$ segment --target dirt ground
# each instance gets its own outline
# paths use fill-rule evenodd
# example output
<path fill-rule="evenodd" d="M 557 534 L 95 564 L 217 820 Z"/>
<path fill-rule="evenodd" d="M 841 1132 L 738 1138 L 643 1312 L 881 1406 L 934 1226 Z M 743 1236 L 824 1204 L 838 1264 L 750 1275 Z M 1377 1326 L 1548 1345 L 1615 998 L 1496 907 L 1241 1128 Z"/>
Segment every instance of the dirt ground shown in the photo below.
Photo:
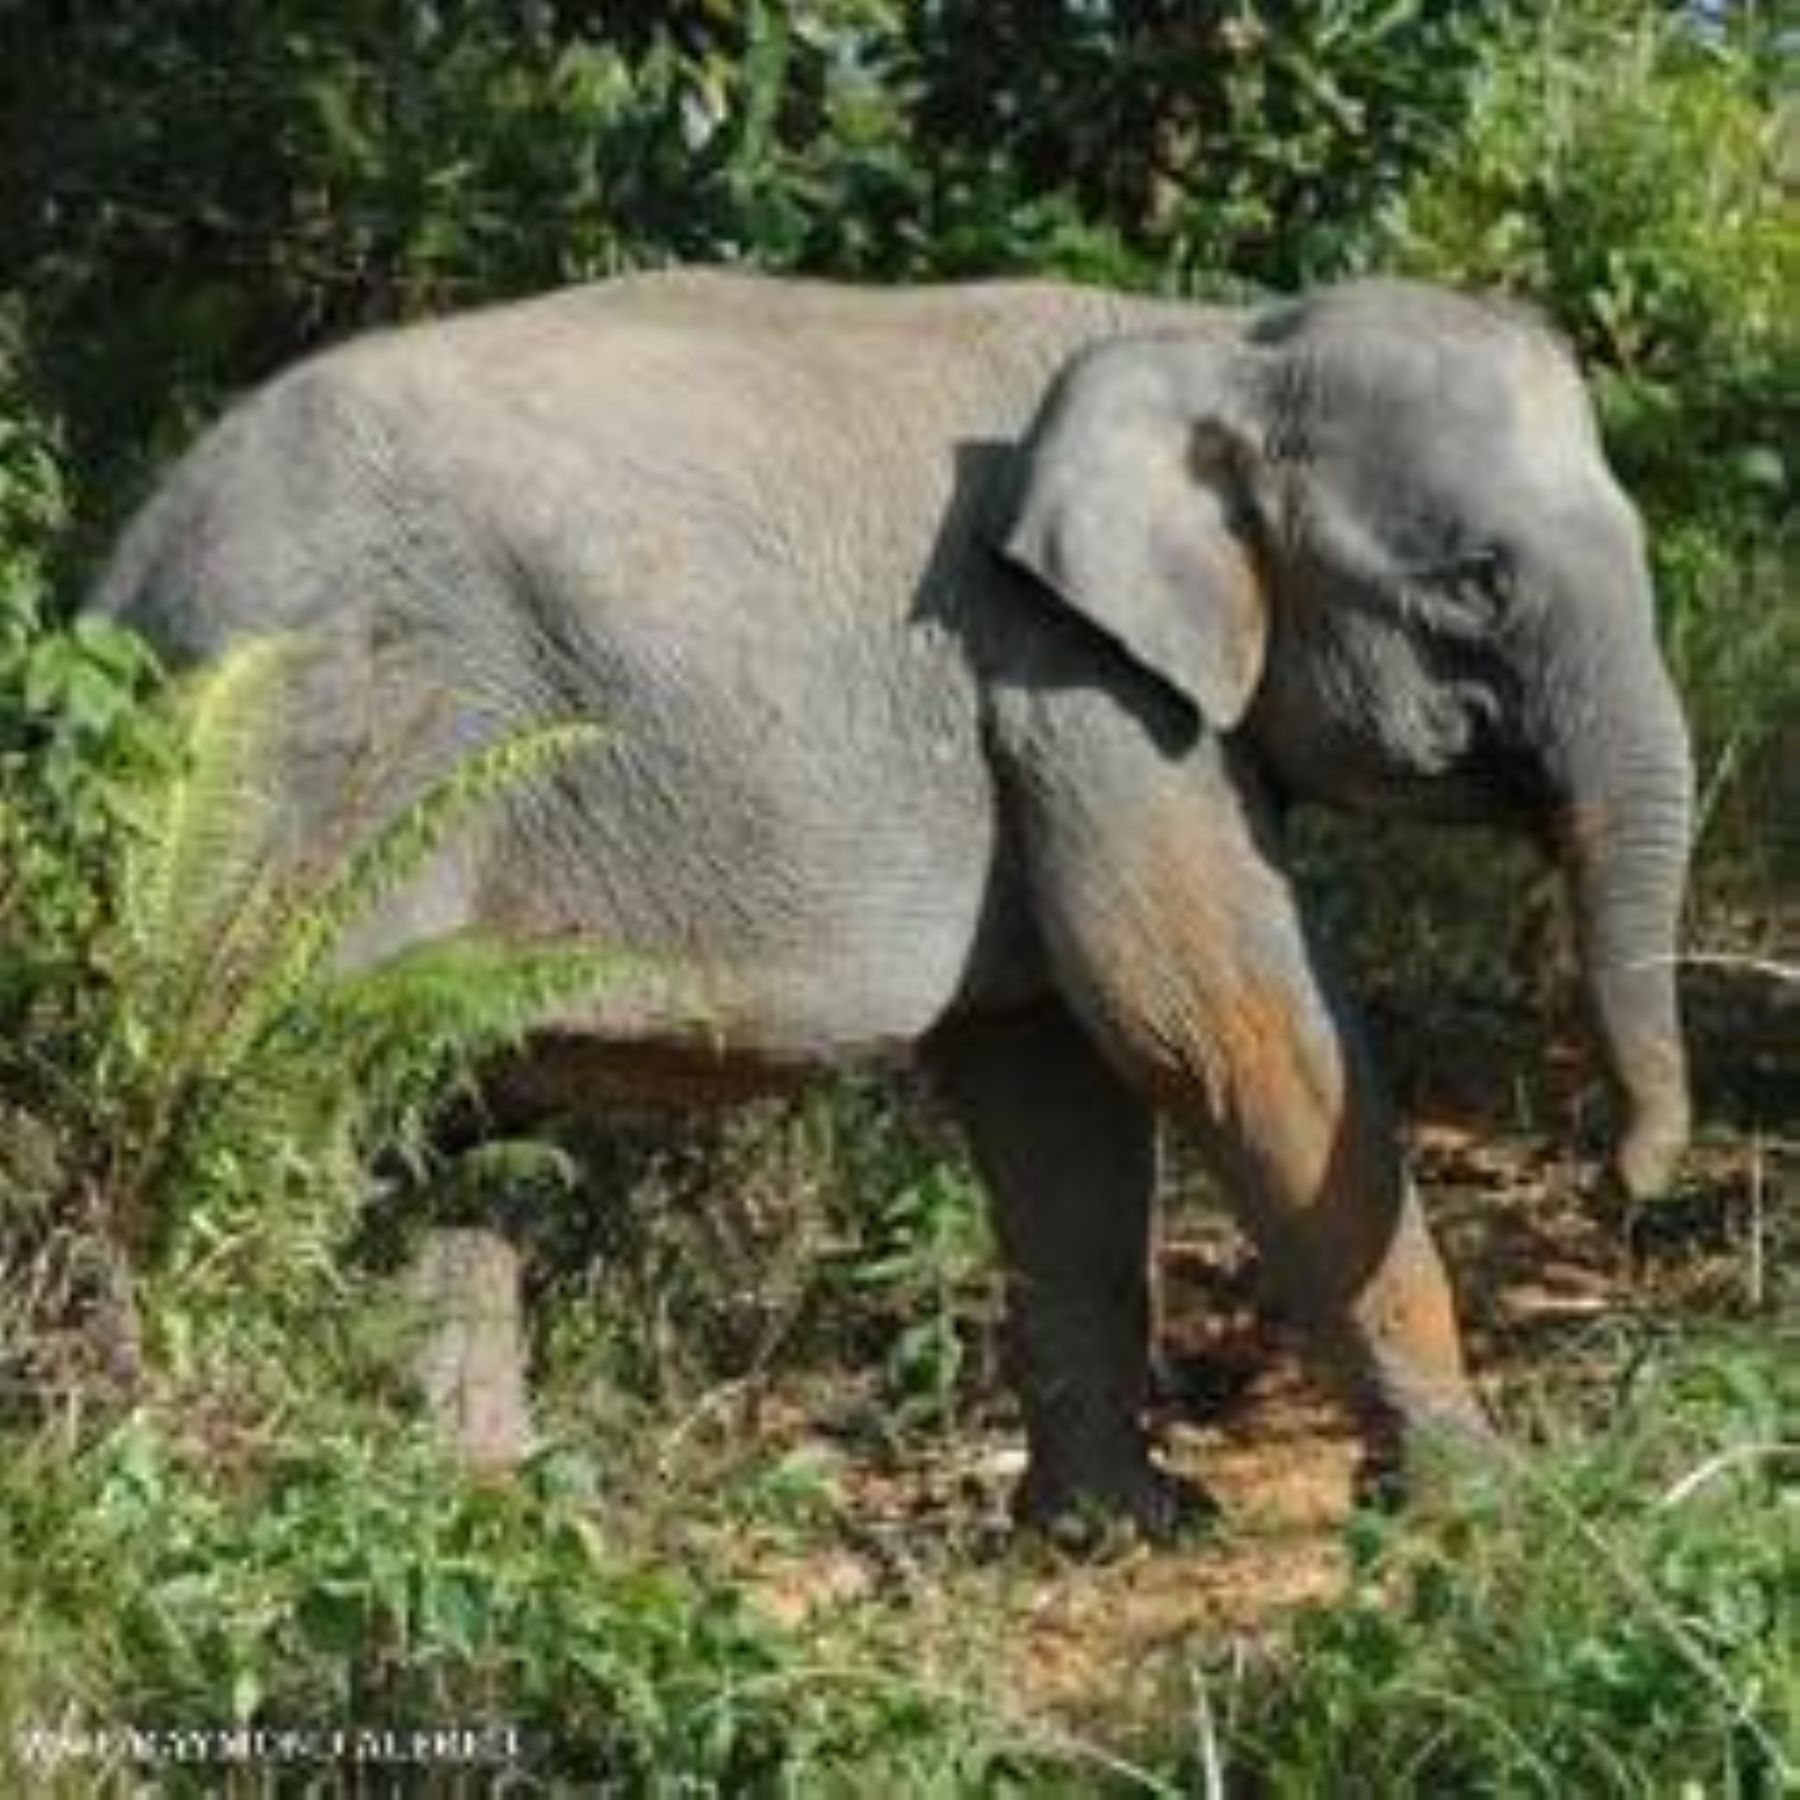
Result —
<path fill-rule="evenodd" d="M 1020 1466 L 1015 1431 L 974 1427 L 922 1455 L 869 1462 L 863 1447 L 833 1448 L 841 1506 L 826 1542 L 769 1556 L 747 1573 L 766 1610 L 798 1626 L 855 1604 L 888 1602 L 925 1669 L 952 1681 L 967 1665 L 971 1634 L 984 1634 L 1024 1712 L 1077 1730 L 1148 1707 L 1178 1647 L 1234 1645 L 1253 1657 L 1294 1608 L 1332 1596 L 1346 1578 L 1343 1526 L 1350 1512 L 1357 1451 L 1345 1420 L 1304 1370 L 1294 1334 L 1270 1313 L 1242 1244 L 1224 1225 L 1182 1215 L 1170 1222 L 1160 1260 L 1165 1399 L 1157 1421 L 1167 1461 L 1201 1480 L 1221 1510 L 1218 1522 L 1179 1550 L 1130 1549 L 1110 1560 L 1080 1563 L 1002 1545 L 1004 1496 Z M 1552 1388 L 1559 1410 L 1581 1402 L 1584 1370 L 1596 1384 L 1616 1378 L 1622 1344 L 1672 1318 L 1763 1313 L 1773 1305 L 1800 1206 L 1800 1142 L 1752 1135 L 1702 1146 L 1677 1197 L 1634 1219 L 1608 1215 L 1584 1187 L 1584 1167 L 1537 1139 L 1487 1137 L 1442 1122 L 1417 1129 L 1413 1161 L 1458 1284 L 1477 1379 L 1510 1435 L 1529 1442 L 1533 1401 Z M 769 1428 L 792 1443 L 825 1442 L 833 1427 L 801 1398 L 764 1409 Z"/>

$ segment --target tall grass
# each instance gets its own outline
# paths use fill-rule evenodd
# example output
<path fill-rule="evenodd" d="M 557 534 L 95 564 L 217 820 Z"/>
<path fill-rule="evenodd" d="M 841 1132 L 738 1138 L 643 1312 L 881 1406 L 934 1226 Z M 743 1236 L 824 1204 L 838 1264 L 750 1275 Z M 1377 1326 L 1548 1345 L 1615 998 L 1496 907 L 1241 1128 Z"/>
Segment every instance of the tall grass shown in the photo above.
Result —
<path fill-rule="evenodd" d="M 1302 1619 L 1271 1660 L 1256 1667 L 1221 1659 L 1193 1671 L 1210 1733 L 1192 1762 L 1229 1771 L 1234 1789 L 1296 1796 L 1348 1792 L 1400 1797 L 1444 1794 L 1776 1796 L 1800 1781 L 1800 1361 L 1792 1334 L 1784 1341 L 1724 1335 L 1674 1337 L 1625 1369 L 1600 1418 L 1551 1417 L 1551 1443 L 1528 1457 L 1514 1454 L 1437 1521 L 1359 1520 L 1353 1530 L 1354 1574 L 1346 1596 Z"/>

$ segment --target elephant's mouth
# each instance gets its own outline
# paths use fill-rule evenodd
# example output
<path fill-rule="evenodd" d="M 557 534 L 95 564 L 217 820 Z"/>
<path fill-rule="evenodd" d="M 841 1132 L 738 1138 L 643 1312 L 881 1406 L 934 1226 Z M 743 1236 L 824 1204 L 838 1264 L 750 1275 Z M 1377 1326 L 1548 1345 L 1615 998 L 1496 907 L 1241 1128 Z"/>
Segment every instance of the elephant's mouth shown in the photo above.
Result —
<path fill-rule="evenodd" d="M 1554 827 L 1559 808 L 1553 786 L 1534 760 L 1522 754 L 1479 753 L 1444 772 L 1340 770 L 1321 799 L 1344 810 L 1402 815 L 1421 822 L 1456 827 L 1495 827 L 1524 833 L 1549 854 L 1555 847 Z"/>
<path fill-rule="evenodd" d="M 1370 785 L 1362 804 L 1403 811 L 1414 818 L 1454 826 L 1490 826 L 1524 832 L 1547 851 L 1554 848 L 1553 828 L 1563 797 L 1543 758 L 1505 728 L 1499 710 L 1485 702 L 1468 708 L 1457 721 L 1461 744 L 1441 768 L 1402 767 L 1385 782 Z"/>

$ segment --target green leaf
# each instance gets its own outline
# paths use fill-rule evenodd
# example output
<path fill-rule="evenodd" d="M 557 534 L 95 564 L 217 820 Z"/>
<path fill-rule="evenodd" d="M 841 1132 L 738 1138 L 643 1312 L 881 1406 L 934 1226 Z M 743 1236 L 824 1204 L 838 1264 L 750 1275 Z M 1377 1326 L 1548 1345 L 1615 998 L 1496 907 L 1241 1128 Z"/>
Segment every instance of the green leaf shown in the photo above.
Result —
<path fill-rule="evenodd" d="M 301 663 L 304 649 L 296 638 L 267 637 L 242 646 L 178 689 L 175 705 L 183 736 L 182 767 L 161 791 L 160 815 L 137 845 L 127 893 L 131 932 L 149 956 L 166 969 L 191 974 L 197 957 L 226 930 L 268 858 L 274 801 L 272 757 L 279 747 L 282 699 Z"/>
<path fill-rule="evenodd" d="M 453 833 L 485 805 L 604 739 L 603 729 L 589 722 L 567 722 L 530 729 L 474 751 L 360 845 L 292 920 L 271 959 L 270 975 L 256 1012 L 275 1011 L 304 984 L 356 924 L 420 870 Z"/>

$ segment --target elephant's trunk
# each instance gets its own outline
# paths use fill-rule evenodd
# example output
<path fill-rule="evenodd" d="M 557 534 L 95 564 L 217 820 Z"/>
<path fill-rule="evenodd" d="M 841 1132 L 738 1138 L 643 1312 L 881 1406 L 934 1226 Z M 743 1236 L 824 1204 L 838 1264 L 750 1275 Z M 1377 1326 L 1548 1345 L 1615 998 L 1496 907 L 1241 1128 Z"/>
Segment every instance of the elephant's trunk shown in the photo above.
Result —
<path fill-rule="evenodd" d="M 1677 997 L 1677 955 L 1693 821 L 1693 773 L 1686 729 L 1675 693 L 1660 663 L 1648 671 L 1626 661 L 1594 669 L 1585 719 L 1566 741 L 1558 785 L 1566 799 L 1560 835 L 1594 1019 L 1623 1111 L 1614 1167 L 1625 1190 L 1633 1199 L 1652 1195 L 1667 1185 L 1688 1139 L 1690 1107 Z"/>

